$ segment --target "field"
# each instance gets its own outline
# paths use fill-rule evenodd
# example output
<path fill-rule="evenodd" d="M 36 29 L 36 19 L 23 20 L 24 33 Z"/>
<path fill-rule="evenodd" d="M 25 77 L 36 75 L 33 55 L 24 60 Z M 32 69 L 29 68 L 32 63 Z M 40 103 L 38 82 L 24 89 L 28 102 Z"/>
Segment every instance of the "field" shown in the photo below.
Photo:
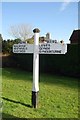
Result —
<path fill-rule="evenodd" d="M 62 76 L 49 75 L 45 74 L 40 74 L 40 84 L 39 98 L 38 108 L 36 109 L 32 108 L 31 105 L 31 101 L 32 83 L 32 73 L 28 73 L 28 72 L 15 69 L 8 68 L 4 68 L 2 71 L 2 76 L 3 74 L 2 81 L 2 88 L 3 94 L 2 92 L 3 106 L 3 118 L 16 118 L 14 117 L 21 118 L 78 118 L 78 80 L 79 79 Z"/>

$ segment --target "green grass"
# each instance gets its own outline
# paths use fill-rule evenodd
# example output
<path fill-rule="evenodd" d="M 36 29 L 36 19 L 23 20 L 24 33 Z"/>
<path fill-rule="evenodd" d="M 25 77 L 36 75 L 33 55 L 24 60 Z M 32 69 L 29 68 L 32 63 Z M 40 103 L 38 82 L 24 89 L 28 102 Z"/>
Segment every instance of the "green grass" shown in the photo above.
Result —
<path fill-rule="evenodd" d="M 32 83 L 32 73 L 28 73 L 25 71 L 21 71 L 16 69 L 6 68 L 2 70 L 3 78 L 2 77 L 3 95 L 2 93 L 3 101 L 3 118 L 5 117 L 9 118 L 9 117 L 28 118 L 78 118 L 78 80 L 79 79 L 67 77 L 61 76 L 56 76 L 52 75 L 52 76 L 45 74 L 41 74 L 40 77 L 40 84 L 39 99 L 38 108 L 36 109 L 30 107 L 31 105 L 31 101 Z"/>

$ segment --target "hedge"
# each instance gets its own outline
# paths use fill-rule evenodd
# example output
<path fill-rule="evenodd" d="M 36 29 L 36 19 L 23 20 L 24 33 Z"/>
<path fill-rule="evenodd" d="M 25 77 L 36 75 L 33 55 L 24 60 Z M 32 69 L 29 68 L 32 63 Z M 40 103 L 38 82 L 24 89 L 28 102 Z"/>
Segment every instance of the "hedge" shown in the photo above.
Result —
<path fill-rule="evenodd" d="M 42 55 L 44 54 L 40 55 L 39 56 L 40 59 L 39 60 L 40 72 L 43 73 L 57 74 L 61 74 L 71 76 L 80 77 L 80 64 L 79 60 L 80 52 L 79 53 L 80 49 L 80 44 L 68 44 L 67 47 L 68 45 L 68 50 L 66 54 L 64 55 L 53 55 L 55 54 L 47 55 L 49 54 Z M 33 54 L 13 54 L 12 57 L 16 62 L 17 63 L 17 67 L 21 68 L 22 69 L 26 69 L 24 70 L 32 72 L 33 70 Z"/>

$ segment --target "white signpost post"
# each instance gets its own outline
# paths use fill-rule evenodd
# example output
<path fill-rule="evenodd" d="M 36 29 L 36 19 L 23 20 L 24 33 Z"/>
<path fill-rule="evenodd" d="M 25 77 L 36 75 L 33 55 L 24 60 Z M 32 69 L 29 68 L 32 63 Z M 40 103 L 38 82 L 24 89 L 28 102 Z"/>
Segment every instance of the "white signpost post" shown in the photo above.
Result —
<path fill-rule="evenodd" d="M 17 44 L 14 44 L 13 47 L 13 53 L 32 53 L 34 54 L 33 59 L 33 80 L 32 95 L 32 106 L 35 108 L 37 108 L 38 103 L 38 99 L 39 85 L 39 54 L 65 54 L 67 51 L 67 46 L 66 44 L 56 43 L 39 43 L 39 34 L 40 30 L 37 28 L 33 30 L 34 34 L 34 45 L 32 44 L 22 44 L 24 43 L 20 44 L 21 43 Z"/>

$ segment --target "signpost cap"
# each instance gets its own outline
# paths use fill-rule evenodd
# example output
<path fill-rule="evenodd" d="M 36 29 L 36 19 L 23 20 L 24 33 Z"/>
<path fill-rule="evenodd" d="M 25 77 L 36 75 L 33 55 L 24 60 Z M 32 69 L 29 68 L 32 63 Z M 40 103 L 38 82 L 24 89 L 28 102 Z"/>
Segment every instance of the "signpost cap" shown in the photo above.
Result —
<path fill-rule="evenodd" d="M 37 28 L 36 28 L 32 31 L 35 33 L 39 33 L 41 31 Z"/>

